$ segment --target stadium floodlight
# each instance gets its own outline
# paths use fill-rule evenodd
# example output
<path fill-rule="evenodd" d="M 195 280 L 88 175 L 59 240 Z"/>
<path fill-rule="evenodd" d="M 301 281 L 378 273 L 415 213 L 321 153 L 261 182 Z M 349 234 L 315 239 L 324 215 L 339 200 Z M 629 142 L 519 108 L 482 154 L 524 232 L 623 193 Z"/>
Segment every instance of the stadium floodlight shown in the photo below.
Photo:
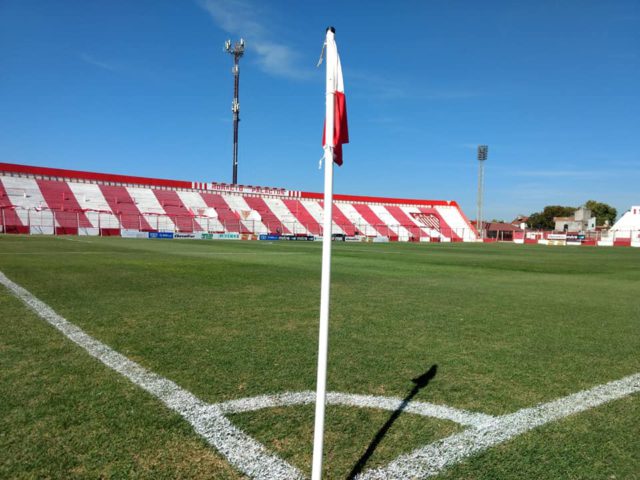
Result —
<path fill-rule="evenodd" d="M 476 226 L 481 240 L 484 238 L 483 209 L 484 172 L 484 163 L 487 159 L 488 155 L 488 145 L 479 145 L 477 151 L 477 158 L 479 162 L 477 206 Z"/>
<path fill-rule="evenodd" d="M 478 148 L 478 160 L 481 161 L 485 161 L 487 160 L 488 152 L 488 146 L 486 145 L 479 145 Z"/>
<path fill-rule="evenodd" d="M 242 38 L 232 46 L 230 39 L 225 42 L 224 50 L 228 53 L 234 56 L 234 65 L 232 72 L 234 76 L 234 96 L 232 102 L 233 124 L 233 163 L 232 184 L 237 186 L 238 152 L 238 137 L 239 115 L 240 108 L 239 99 L 239 59 L 243 56 L 245 48 L 245 43 L 243 38 Z"/>

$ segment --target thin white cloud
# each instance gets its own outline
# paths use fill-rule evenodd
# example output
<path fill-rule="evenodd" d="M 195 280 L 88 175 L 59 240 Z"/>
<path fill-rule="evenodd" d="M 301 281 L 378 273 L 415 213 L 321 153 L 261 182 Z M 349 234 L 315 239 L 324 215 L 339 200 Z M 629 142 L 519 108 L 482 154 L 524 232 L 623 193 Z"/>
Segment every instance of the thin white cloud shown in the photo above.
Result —
<path fill-rule="evenodd" d="M 437 100 L 454 100 L 471 98 L 481 96 L 478 92 L 467 90 L 460 90 L 434 87 L 424 85 L 423 82 L 404 80 L 398 78 L 397 76 L 381 75 L 370 72 L 358 71 L 350 70 L 348 76 L 349 84 L 347 88 L 352 84 L 357 87 L 356 91 L 361 95 L 389 101 L 398 100 L 405 100 L 409 99 L 413 101 L 420 100 L 424 101 Z"/>
<path fill-rule="evenodd" d="M 246 0 L 199 0 L 199 4 L 212 18 L 216 25 L 230 34 L 238 35 L 246 40 L 246 50 L 255 52 L 257 56 L 257 62 L 263 71 L 272 75 L 296 79 L 304 79 L 310 77 L 313 73 L 312 68 L 304 69 L 299 66 L 299 56 L 291 47 L 273 40 L 267 27 L 268 18 L 271 16 L 269 11 L 265 9 L 265 4 L 254 3 Z"/>
<path fill-rule="evenodd" d="M 99 68 L 111 71 L 116 71 L 117 67 L 112 64 L 101 61 L 86 53 L 79 54 L 80 59 L 86 63 Z"/>
<path fill-rule="evenodd" d="M 598 178 L 604 176 L 610 176 L 616 173 L 608 170 L 584 170 L 580 169 L 572 170 L 551 170 L 533 170 L 525 171 L 527 170 L 513 172 L 512 175 L 526 177 L 551 178 Z"/>
<path fill-rule="evenodd" d="M 365 96 L 369 97 L 373 96 L 381 100 L 394 100 L 407 98 L 412 94 L 406 90 L 405 85 L 401 85 L 397 78 L 391 78 L 385 77 L 369 72 L 365 72 L 354 70 L 350 70 L 348 77 L 349 84 L 345 86 L 348 90 L 350 83 L 356 86 L 355 91 L 360 93 Z"/>

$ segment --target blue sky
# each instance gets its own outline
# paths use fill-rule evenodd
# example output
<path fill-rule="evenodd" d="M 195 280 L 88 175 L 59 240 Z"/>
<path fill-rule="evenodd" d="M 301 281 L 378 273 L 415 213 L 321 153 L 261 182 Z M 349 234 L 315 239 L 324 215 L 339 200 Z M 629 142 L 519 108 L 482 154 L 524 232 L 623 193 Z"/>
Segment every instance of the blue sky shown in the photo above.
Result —
<path fill-rule="evenodd" d="M 336 193 L 458 200 L 469 217 L 475 218 L 477 179 L 476 144 L 489 144 L 485 189 L 485 218 L 511 219 L 551 204 L 578 205 L 591 198 L 613 204 L 621 214 L 640 199 L 640 0 L 495 1 L 352 1 L 164 0 L 0 0 L 0 161 L 64 168 L 198 181 L 231 181 L 232 127 L 230 108 L 233 88 L 232 57 L 221 50 L 225 39 L 246 38 L 247 51 L 241 62 L 239 183 L 322 192 L 324 178 L 318 168 L 324 108 L 324 70 L 315 68 L 327 25 L 334 25 L 345 78 L 351 142 L 345 149 L 345 165 L 335 171 Z"/>

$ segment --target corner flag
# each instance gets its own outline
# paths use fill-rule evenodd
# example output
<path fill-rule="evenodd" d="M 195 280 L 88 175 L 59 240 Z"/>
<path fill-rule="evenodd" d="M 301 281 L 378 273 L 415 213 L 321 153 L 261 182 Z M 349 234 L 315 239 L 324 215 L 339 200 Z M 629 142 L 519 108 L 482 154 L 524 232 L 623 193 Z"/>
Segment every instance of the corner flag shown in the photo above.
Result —
<path fill-rule="evenodd" d="M 325 125 L 323 141 L 325 164 L 325 176 L 322 260 L 320 313 L 317 382 L 312 472 L 312 480 L 321 480 L 324 430 L 324 421 L 326 397 L 326 379 L 328 348 L 329 309 L 330 299 L 330 275 L 332 238 L 333 174 L 333 162 L 342 165 L 342 144 L 349 142 L 344 91 L 344 87 L 340 62 L 335 41 L 335 31 L 333 27 L 328 27 L 326 33 L 326 102 Z"/>
<path fill-rule="evenodd" d="M 327 147 L 327 136 L 332 140 L 328 146 L 333 146 L 333 160 L 337 164 L 341 166 L 343 162 L 342 155 L 342 145 L 349 142 L 346 103 L 344 91 L 344 84 L 340 60 L 337 49 L 334 32 L 331 27 L 327 32 L 326 39 L 326 87 L 327 101 L 330 101 L 329 95 L 333 95 L 333 134 L 328 133 L 327 123 L 325 119 L 325 127 L 323 130 L 323 147 Z M 330 114 L 327 108 L 327 116 Z"/>

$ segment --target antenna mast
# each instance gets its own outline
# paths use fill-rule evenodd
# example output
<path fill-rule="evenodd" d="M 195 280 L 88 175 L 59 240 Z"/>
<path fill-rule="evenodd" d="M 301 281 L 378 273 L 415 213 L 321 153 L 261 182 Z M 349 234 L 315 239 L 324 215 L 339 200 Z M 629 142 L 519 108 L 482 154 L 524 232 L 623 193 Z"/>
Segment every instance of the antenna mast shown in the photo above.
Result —
<path fill-rule="evenodd" d="M 232 47 L 231 40 L 226 40 L 224 50 L 234 56 L 234 65 L 232 69 L 232 72 L 234 76 L 234 97 L 232 102 L 233 124 L 234 129 L 233 136 L 233 169 L 232 184 L 237 184 L 238 152 L 238 137 L 239 115 L 240 108 L 239 101 L 239 59 L 244 55 L 245 44 L 243 39 L 241 38 L 239 42 L 236 42 Z"/>

